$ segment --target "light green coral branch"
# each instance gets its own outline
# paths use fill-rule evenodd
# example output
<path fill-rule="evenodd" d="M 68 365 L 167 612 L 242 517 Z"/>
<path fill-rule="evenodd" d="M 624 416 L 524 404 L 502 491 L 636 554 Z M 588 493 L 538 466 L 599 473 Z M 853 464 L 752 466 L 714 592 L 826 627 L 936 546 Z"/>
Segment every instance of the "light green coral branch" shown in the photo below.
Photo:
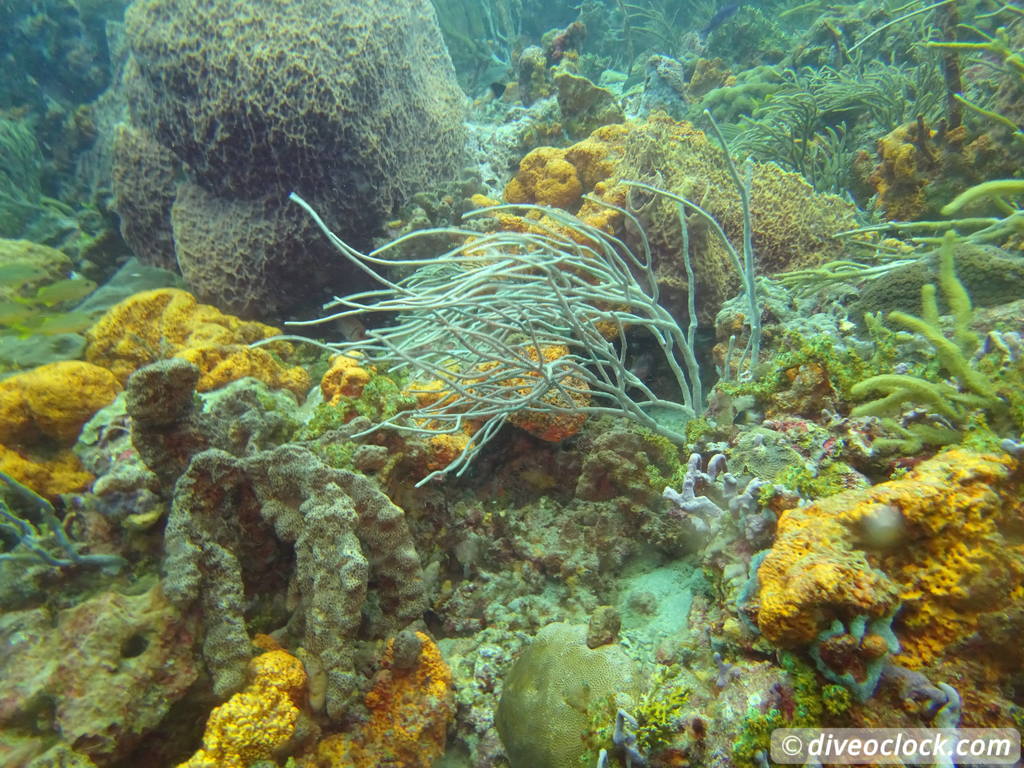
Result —
<path fill-rule="evenodd" d="M 954 248 L 955 236 L 952 231 L 946 231 L 939 254 L 939 284 L 948 303 L 954 319 L 954 339 L 964 356 L 971 356 L 976 352 L 980 344 L 980 339 L 970 328 L 973 310 L 970 298 L 965 288 L 956 275 L 954 261 Z M 935 310 L 933 326 L 938 326 L 938 307 L 933 288 L 931 302 Z"/>
<path fill-rule="evenodd" d="M 943 336 L 940 329 L 931 325 L 922 319 L 902 312 L 894 311 L 887 316 L 890 321 L 896 322 L 917 333 L 929 341 L 935 349 L 938 358 L 944 369 L 960 381 L 961 385 L 970 391 L 994 403 L 998 401 L 993 385 L 986 377 L 972 367 L 969 360 L 957 344 Z"/>
<path fill-rule="evenodd" d="M 992 35 L 974 26 L 965 24 L 960 26 L 983 38 L 983 42 L 939 41 L 931 41 L 925 44 L 929 47 L 960 51 L 979 51 L 998 57 L 1006 72 L 1017 76 L 1024 84 L 1024 56 L 1012 44 L 1006 26 L 999 26 Z M 953 94 L 956 100 L 973 111 L 1010 129 L 1015 140 L 1024 141 L 1024 130 L 1013 121 L 1000 113 L 985 109 L 965 98 L 960 94 Z M 1006 4 L 1001 10 L 1010 10 L 1021 15 L 1020 10 Z"/>
<path fill-rule="evenodd" d="M 925 44 L 929 47 L 962 50 L 972 50 L 990 53 L 1001 58 L 1003 64 L 1024 78 L 1024 57 L 1014 49 L 1010 42 L 1009 34 L 1005 26 L 997 28 L 994 34 L 990 35 L 976 27 L 967 24 L 961 26 L 972 31 L 979 36 L 984 38 L 984 42 L 938 41 L 931 41 Z"/>
<path fill-rule="evenodd" d="M 920 318 L 898 311 L 889 314 L 889 319 L 900 324 L 924 337 L 932 344 L 943 367 L 958 379 L 965 388 L 985 398 L 996 398 L 995 392 L 990 382 L 970 366 L 969 358 L 978 349 L 979 338 L 969 329 L 973 311 L 969 295 L 955 274 L 954 249 L 955 236 L 952 231 L 947 231 L 943 239 L 939 254 L 939 285 L 948 304 L 954 320 L 954 338 L 952 342 L 942 334 L 939 324 L 939 311 L 934 283 L 922 287 L 922 314 Z"/>
<path fill-rule="evenodd" d="M 999 200 L 1006 197 L 1024 194 L 1024 179 L 1003 179 L 985 182 L 971 187 L 958 195 L 949 203 L 941 209 L 941 213 L 945 216 L 953 215 L 969 204 L 979 200 L 990 199 Z"/>
<path fill-rule="evenodd" d="M 960 94 L 953 94 L 953 98 L 964 106 L 978 114 L 1003 126 L 1013 132 L 1013 136 L 1020 139 L 1024 134 L 1016 123 L 1009 118 L 993 110 L 986 109 L 976 104 L 965 98 Z"/>
<path fill-rule="evenodd" d="M 859 397 L 881 392 L 888 392 L 885 396 L 859 405 L 851 410 L 851 417 L 870 416 L 883 416 L 891 414 L 907 402 L 916 402 L 929 405 L 935 412 L 952 420 L 959 421 L 962 414 L 952 406 L 952 395 L 956 394 L 956 390 L 948 384 L 930 382 L 915 376 L 900 374 L 883 374 L 866 379 L 853 385 L 850 391 L 853 396 Z"/>
<path fill-rule="evenodd" d="M 979 340 L 970 328 L 972 309 L 970 298 L 956 275 L 954 260 L 955 233 L 947 230 L 940 249 L 938 287 L 950 308 L 954 324 L 953 340 L 946 338 L 940 327 L 936 285 L 932 284 L 922 287 L 922 313 L 920 317 L 897 311 L 891 312 L 887 319 L 921 336 L 931 344 L 942 368 L 959 382 L 960 389 L 945 382 L 936 382 L 908 374 L 887 374 L 871 377 L 852 385 L 851 392 L 855 397 L 883 395 L 851 409 L 851 416 L 873 416 L 882 418 L 885 425 L 902 437 L 885 445 L 895 446 L 906 452 L 914 452 L 924 444 L 945 444 L 957 440 L 961 434 L 952 427 L 920 424 L 905 427 L 888 417 L 896 416 L 907 403 L 924 405 L 954 426 L 964 425 L 972 409 L 982 409 L 998 413 L 1005 412 L 1007 405 L 998 395 L 994 384 L 972 364 L 972 357 L 979 347 Z"/>

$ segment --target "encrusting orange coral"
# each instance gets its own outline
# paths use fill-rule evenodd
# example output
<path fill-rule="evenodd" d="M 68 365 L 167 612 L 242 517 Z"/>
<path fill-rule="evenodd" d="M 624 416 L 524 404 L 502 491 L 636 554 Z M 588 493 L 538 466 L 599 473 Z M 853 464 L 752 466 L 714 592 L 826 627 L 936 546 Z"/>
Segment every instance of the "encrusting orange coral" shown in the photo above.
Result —
<path fill-rule="evenodd" d="M 883 206 L 887 217 L 894 220 L 907 221 L 917 219 L 923 212 L 925 207 L 924 190 L 926 180 L 918 175 L 918 164 L 920 153 L 914 141 L 908 137 L 908 132 L 916 132 L 916 124 L 911 123 L 897 128 L 877 142 L 877 150 L 882 162 L 869 179 L 876 189 L 879 204 Z"/>
<path fill-rule="evenodd" d="M 247 321 L 221 312 L 213 306 L 201 304 L 189 293 L 176 289 L 158 289 L 133 295 L 111 308 L 87 333 L 86 360 L 108 369 L 123 383 L 137 369 L 155 361 L 175 356 L 187 359 L 201 369 L 198 391 L 209 391 L 242 377 L 251 376 L 274 388 L 283 388 L 293 392 L 301 401 L 311 387 L 308 375 L 301 367 L 285 367 L 268 351 L 275 346 L 252 348 L 246 345 L 281 334 L 279 330 L 263 323 Z M 284 352 L 291 346 L 281 341 L 275 351 Z"/>
<path fill-rule="evenodd" d="M 429 768 L 443 754 L 448 726 L 454 715 L 453 676 L 435 643 L 425 633 L 417 632 L 418 655 L 411 666 L 404 667 L 396 662 L 396 638 L 387 642 L 381 661 L 381 669 L 373 686 L 365 696 L 364 703 L 369 712 L 369 719 L 357 737 L 339 734 L 323 739 L 309 765 L 318 768 L 377 768 L 385 765 L 397 768 Z"/>
<path fill-rule="evenodd" d="M 98 410 L 110 404 L 121 390 L 121 384 L 109 370 L 81 361 L 62 361 L 44 365 L 0 381 L 0 469 L 45 497 L 82 490 L 93 479 L 70 450 L 83 426 Z"/>
<path fill-rule="evenodd" d="M 449 466 L 469 445 L 472 437 L 464 433 L 444 433 L 430 436 L 427 440 L 428 453 L 424 461 L 424 468 L 429 471 L 440 471 Z"/>
<path fill-rule="evenodd" d="M 520 163 L 520 170 L 506 186 L 504 195 L 507 201 L 513 203 L 532 203 L 572 210 L 578 206 L 583 190 L 582 186 L 574 165 L 565 159 L 563 150 L 550 147 L 541 147 L 530 152 Z"/>
<path fill-rule="evenodd" d="M 1024 547 L 1013 534 L 1024 515 L 1024 472 L 1019 460 L 1008 455 L 984 454 L 954 448 L 926 461 L 899 479 L 825 498 L 809 506 L 785 511 L 779 521 L 776 540 L 758 571 L 760 586 L 759 627 L 768 639 L 786 648 L 810 644 L 833 619 L 858 616 L 883 617 L 902 606 L 894 627 L 902 648 L 895 661 L 912 668 L 933 662 L 976 631 L 983 615 L 999 611 L 1024 589 Z"/>
<path fill-rule="evenodd" d="M 9 444 L 37 440 L 41 436 L 66 445 L 74 442 L 84 424 L 101 408 L 111 403 L 122 388 L 116 378 L 104 368 L 79 361 L 62 361 L 44 365 L 0 381 L 0 443 Z"/>
<path fill-rule="evenodd" d="M 275 751 L 286 745 L 293 735 L 300 711 L 297 705 L 304 694 L 308 677 L 300 660 L 283 650 L 272 650 L 255 657 L 250 663 L 249 670 L 251 681 L 247 687 L 213 710 L 207 722 L 201 749 L 178 768 L 246 768 L 254 762 L 271 758 Z"/>
<path fill-rule="evenodd" d="M 244 345 L 233 344 L 216 346 L 187 348 L 173 355 L 191 362 L 201 371 L 196 387 L 198 392 L 207 392 L 217 389 L 233 381 L 246 377 L 256 378 L 271 388 L 289 390 L 300 401 L 304 399 L 310 387 L 310 377 L 304 369 L 298 366 L 284 367 L 264 347 L 252 348 Z"/>
<path fill-rule="evenodd" d="M 513 412 L 508 419 L 511 424 L 547 442 L 558 442 L 576 434 L 586 420 L 586 414 L 577 410 L 590 404 L 588 385 L 584 380 L 574 376 L 566 376 L 561 383 L 572 390 L 565 393 L 556 389 L 549 390 L 539 400 L 549 406 L 567 408 L 568 412 L 550 410 L 532 411 L 523 409 Z M 539 350 L 545 362 L 552 362 L 569 354 L 568 347 L 564 345 L 547 345 Z M 532 374 L 510 380 L 509 385 L 526 395 L 535 383 L 529 380 L 537 374 Z M 538 355 L 536 349 L 531 347 L 525 350 L 526 357 L 536 362 Z"/>
<path fill-rule="evenodd" d="M 573 391 L 565 392 L 553 388 L 542 395 L 538 404 L 566 408 L 565 412 L 542 408 L 536 411 L 523 409 L 513 411 L 509 416 L 509 423 L 547 442 L 557 442 L 576 434 L 586 420 L 586 414 L 577 410 L 589 404 L 586 381 L 574 376 L 566 376 L 562 383 Z M 433 434 L 427 441 L 429 452 L 425 462 L 426 468 L 432 471 L 444 469 L 465 449 L 480 426 L 480 421 L 466 420 L 461 432 Z M 449 404 L 454 405 L 458 398 L 444 381 L 434 380 L 425 383 L 415 382 L 406 388 L 406 393 L 415 398 L 421 408 L 432 407 L 455 412 L 455 408 L 445 408 Z M 536 373 L 529 372 L 524 375 L 512 375 L 510 370 L 509 377 L 500 380 L 500 386 L 517 391 L 524 399 L 535 386 Z M 466 388 L 472 396 L 475 381 L 494 380 L 500 377 L 502 361 L 492 360 L 478 365 L 474 372 L 479 371 L 480 378 L 466 380 Z M 549 363 L 570 354 L 566 345 L 546 345 L 538 353 Z M 417 423 L 424 428 L 441 428 L 440 422 L 418 418 Z M 537 361 L 538 351 L 532 347 L 526 347 L 521 354 L 533 361 Z"/>
<path fill-rule="evenodd" d="M 0 470 L 44 497 L 54 498 L 60 494 L 82 491 L 94 480 L 93 475 L 83 469 L 77 456 L 69 448 L 44 456 L 23 455 L 17 451 L 0 445 Z"/>
<path fill-rule="evenodd" d="M 324 402 L 330 405 L 337 405 L 343 397 L 358 398 L 372 376 L 372 368 L 364 367 L 357 358 L 361 354 L 357 351 L 344 355 L 338 355 L 331 360 L 330 367 L 321 379 L 320 387 Z"/>

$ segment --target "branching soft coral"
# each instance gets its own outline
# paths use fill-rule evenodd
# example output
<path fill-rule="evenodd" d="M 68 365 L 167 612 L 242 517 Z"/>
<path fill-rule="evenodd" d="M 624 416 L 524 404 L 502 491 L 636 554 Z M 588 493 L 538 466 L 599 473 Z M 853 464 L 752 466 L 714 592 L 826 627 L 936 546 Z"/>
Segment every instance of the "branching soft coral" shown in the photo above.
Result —
<path fill-rule="evenodd" d="M 893 448 L 905 454 L 916 453 L 926 444 L 941 445 L 957 442 L 962 438 L 962 430 L 973 410 L 980 409 L 999 420 L 1007 416 L 1007 403 L 998 395 L 996 385 L 976 367 L 972 359 L 979 347 L 981 341 L 970 329 L 972 310 L 970 298 L 955 274 L 953 245 L 955 236 L 952 231 L 946 233 L 940 250 L 939 287 L 952 311 L 954 324 L 952 339 L 946 337 L 941 330 L 935 284 L 929 284 L 922 287 L 922 317 L 898 311 L 889 312 L 888 319 L 918 334 L 931 344 L 942 370 L 951 376 L 959 386 L 901 373 L 893 373 L 874 376 L 857 383 L 851 389 L 852 396 L 882 395 L 853 408 L 851 416 L 877 416 L 900 437 L 875 443 L 879 449 Z M 905 425 L 896 420 L 906 404 L 921 404 L 941 418 L 938 423 L 917 422 Z"/>

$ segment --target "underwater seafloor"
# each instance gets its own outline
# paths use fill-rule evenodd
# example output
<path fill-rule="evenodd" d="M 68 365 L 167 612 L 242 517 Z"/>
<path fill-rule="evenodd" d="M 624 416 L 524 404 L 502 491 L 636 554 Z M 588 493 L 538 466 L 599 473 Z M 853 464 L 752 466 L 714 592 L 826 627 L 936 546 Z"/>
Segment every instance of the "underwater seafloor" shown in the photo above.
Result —
<path fill-rule="evenodd" d="M 1021 728 L 1024 718 L 1024 9 L 995 0 L 725 1 L 707 0 L 388 0 L 5 0 L 0 9 L 0 766 L 395 768 L 769 767 L 771 732 L 784 727 Z"/>

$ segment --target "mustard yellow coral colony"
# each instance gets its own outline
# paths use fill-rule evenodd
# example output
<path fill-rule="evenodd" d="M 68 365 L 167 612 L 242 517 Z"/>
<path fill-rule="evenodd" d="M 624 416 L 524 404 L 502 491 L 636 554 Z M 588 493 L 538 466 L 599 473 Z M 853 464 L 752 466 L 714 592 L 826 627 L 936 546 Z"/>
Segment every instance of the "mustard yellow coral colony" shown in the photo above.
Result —
<path fill-rule="evenodd" d="M 979 618 L 1014 600 L 1024 585 L 1024 549 L 1007 534 L 1024 511 L 1023 476 L 1019 462 L 1007 456 L 952 449 L 924 462 L 903 477 L 862 490 L 838 494 L 811 505 L 786 511 L 780 518 L 776 540 L 757 573 L 761 583 L 758 625 L 770 640 L 784 646 L 809 645 L 836 616 L 885 616 L 901 606 L 898 636 L 902 647 L 897 659 L 912 668 L 932 663 L 979 630 Z M 885 538 L 884 529 L 894 527 L 891 541 Z"/>

